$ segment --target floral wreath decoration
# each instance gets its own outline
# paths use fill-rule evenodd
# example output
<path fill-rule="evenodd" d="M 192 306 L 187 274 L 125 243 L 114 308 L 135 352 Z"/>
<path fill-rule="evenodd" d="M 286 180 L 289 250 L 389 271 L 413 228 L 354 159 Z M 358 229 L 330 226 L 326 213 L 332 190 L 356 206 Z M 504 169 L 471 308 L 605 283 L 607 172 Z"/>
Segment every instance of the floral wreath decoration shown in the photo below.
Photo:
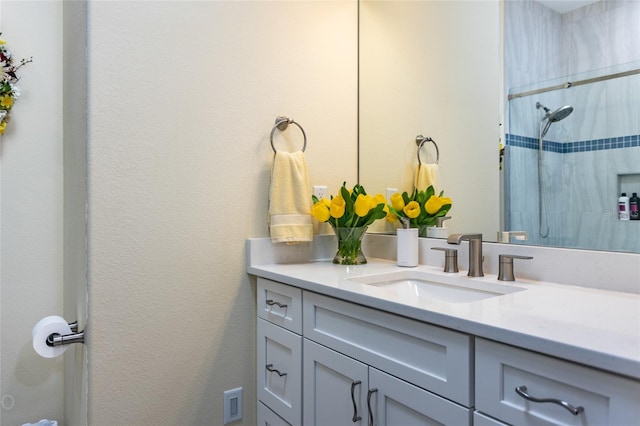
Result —
<path fill-rule="evenodd" d="M 12 54 L 7 48 L 5 40 L 0 38 L 0 136 L 5 132 L 7 124 L 11 117 L 10 112 L 16 100 L 20 95 L 20 89 L 17 85 L 19 79 L 16 73 L 20 68 L 28 63 L 32 62 L 32 58 L 20 60 L 19 65 L 14 65 Z M 0 31 L 0 37 L 3 35 Z"/>

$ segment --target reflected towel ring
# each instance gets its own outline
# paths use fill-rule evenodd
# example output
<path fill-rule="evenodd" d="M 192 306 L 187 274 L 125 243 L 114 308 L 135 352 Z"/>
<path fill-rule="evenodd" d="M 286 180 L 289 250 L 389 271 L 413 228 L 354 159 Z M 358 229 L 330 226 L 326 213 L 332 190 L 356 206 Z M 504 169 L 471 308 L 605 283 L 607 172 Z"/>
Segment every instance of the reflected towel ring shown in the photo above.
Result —
<path fill-rule="evenodd" d="M 299 128 L 302 133 L 304 140 L 302 151 L 303 153 L 306 149 L 307 141 L 306 134 L 301 126 L 296 122 L 292 119 L 282 116 L 278 116 L 275 121 L 275 124 L 271 132 L 270 137 L 271 146 L 275 154 L 276 150 L 274 144 L 273 137 L 276 129 L 283 131 L 287 128 L 289 124 L 295 124 Z"/>
<path fill-rule="evenodd" d="M 416 143 L 418 146 L 417 153 L 417 157 L 419 165 L 423 165 L 420 156 L 420 151 L 423 145 L 427 142 L 431 142 L 434 144 L 436 151 L 436 159 L 434 163 L 434 164 L 438 164 L 439 160 L 439 150 L 438 146 L 434 140 L 430 137 L 425 137 L 419 134 L 416 138 Z"/>

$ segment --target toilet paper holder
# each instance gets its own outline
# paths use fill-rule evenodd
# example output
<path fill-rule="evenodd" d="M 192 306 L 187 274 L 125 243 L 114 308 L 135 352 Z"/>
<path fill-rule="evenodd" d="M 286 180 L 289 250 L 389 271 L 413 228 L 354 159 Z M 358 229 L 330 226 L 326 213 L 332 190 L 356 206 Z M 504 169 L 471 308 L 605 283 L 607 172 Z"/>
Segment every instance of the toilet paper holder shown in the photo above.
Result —
<path fill-rule="evenodd" d="M 76 320 L 75 322 L 69 323 L 72 333 L 65 335 L 61 335 L 57 333 L 53 333 L 48 336 L 46 340 L 46 344 L 51 347 L 65 345 L 75 343 L 84 343 L 84 330 L 78 333 L 78 323 Z"/>

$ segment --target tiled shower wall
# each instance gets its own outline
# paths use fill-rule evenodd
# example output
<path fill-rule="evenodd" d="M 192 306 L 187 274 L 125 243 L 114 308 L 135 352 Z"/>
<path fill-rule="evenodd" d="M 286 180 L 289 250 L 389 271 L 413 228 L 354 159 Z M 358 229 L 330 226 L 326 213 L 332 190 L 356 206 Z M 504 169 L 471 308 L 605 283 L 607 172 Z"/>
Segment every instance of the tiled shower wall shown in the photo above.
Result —
<path fill-rule="evenodd" d="M 505 174 L 508 229 L 529 231 L 529 243 L 556 246 L 640 252 L 640 221 L 621 222 L 617 218 L 617 199 L 621 192 L 640 192 L 640 74 L 514 99 L 508 102 L 507 120 L 505 124 L 507 149 Z M 640 1 L 604 1 L 561 15 L 546 8 L 534 1 L 508 1 L 506 6 L 505 79 L 511 94 L 587 78 L 640 68 L 640 31 L 636 28 L 640 18 Z M 543 112 L 535 107 L 537 101 L 554 110 L 564 105 L 572 105 L 575 111 L 565 119 L 552 125 L 544 140 L 544 174 L 549 214 L 550 233 L 546 239 L 539 236 L 538 199 L 538 141 L 539 127 Z"/>

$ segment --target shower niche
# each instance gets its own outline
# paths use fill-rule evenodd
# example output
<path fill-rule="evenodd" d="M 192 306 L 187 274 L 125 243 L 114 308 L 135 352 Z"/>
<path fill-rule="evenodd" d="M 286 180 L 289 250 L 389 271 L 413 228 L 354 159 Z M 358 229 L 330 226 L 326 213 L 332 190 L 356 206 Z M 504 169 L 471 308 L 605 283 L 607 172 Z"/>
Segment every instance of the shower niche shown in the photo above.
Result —
<path fill-rule="evenodd" d="M 640 197 L 640 169 L 634 173 L 625 173 L 617 175 L 617 180 L 618 196 L 622 193 L 626 193 L 630 198 L 633 193 L 637 193 Z M 640 224 L 640 221 L 631 221 L 631 222 Z"/>

